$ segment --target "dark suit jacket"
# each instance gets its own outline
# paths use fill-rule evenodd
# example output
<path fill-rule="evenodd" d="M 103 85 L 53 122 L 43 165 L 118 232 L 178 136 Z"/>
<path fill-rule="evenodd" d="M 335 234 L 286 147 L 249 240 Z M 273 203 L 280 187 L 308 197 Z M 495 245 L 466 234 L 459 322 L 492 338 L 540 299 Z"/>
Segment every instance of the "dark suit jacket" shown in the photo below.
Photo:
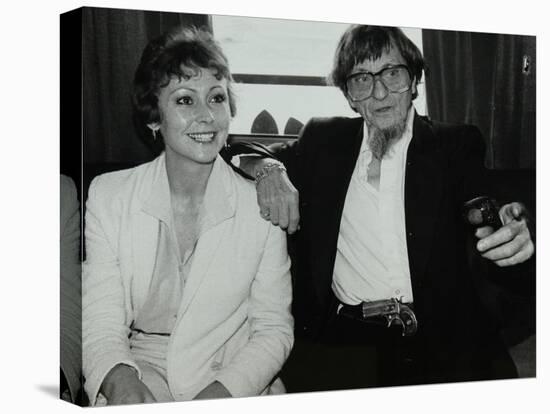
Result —
<path fill-rule="evenodd" d="M 462 202 L 489 191 L 483 164 L 484 144 L 479 130 L 474 126 L 438 124 L 418 115 L 414 118 L 413 137 L 408 150 L 405 183 L 405 207 L 407 242 L 415 310 L 419 324 L 417 336 L 427 365 L 426 382 L 438 382 L 515 376 L 515 368 L 498 339 L 495 326 L 488 318 L 475 290 L 475 277 L 468 267 L 466 254 L 467 238 L 474 231 L 465 224 L 461 214 Z M 293 308 L 296 324 L 296 337 L 317 338 L 334 311 L 336 303 L 331 286 L 340 222 L 349 183 L 360 148 L 363 131 L 363 118 L 312 119 L 304 128 L 298 142 L 271 147 L 287 167 L 291 179 L 300 192 L 301 229 L 291 240 L 289 246 L 293 258 L 294 298 Z"/>

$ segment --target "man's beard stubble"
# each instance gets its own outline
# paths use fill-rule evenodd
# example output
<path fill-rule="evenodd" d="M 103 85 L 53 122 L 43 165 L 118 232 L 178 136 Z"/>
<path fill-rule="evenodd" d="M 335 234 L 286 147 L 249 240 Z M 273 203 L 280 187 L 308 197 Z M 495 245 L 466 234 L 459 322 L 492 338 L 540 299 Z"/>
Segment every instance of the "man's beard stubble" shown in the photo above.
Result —
<path fill-rule="evenodd" d="M 374 157 L 380 160 L 384 157 L 393 144 L 401 138 L 406 126 L 406 119 L 401 121 L 386 128 L 382 129 L 379 128 L 373 124 L 368 125 L 369 131 L 368 143 Z"/>

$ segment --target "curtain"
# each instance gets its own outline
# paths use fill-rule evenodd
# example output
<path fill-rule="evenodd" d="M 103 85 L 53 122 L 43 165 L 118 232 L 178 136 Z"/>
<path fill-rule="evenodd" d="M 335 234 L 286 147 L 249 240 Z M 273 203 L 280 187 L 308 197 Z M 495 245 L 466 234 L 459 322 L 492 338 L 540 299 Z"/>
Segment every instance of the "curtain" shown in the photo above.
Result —
<path fill-rule="evenodd" d="M 536 77 L 535 36 L 525 36 L 434 30 L 423 30 L 423 49 L 427 65 L 426 76 L 427 105 L 429 115 L 434 119 L 445 122 L 470 123 L 478 126 L 486 139 L 487 149 L 486 163 L 489 168 L 498 169 L 535 169 L 536 128 Z"/>
<path fill-rule="evenodd" d="M 149 40 L 176 25 L 193 25 L 211 29 L 209 16 L 188 14 L 116 9 L 92 8 L 83 8 L 82 29 L 83 125 L 83 155 L 85 164 L 136 164 L 148 161 L 153 158 L 154 153 L 138 136 L 133 127 L 131 98 L 133 77 L 143 49 Z"/>

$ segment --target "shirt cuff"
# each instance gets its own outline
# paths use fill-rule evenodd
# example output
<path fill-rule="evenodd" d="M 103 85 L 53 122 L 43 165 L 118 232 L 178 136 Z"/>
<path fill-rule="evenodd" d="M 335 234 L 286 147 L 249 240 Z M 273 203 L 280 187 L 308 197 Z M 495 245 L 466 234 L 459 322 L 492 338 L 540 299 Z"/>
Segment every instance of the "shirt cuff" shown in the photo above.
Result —
<path fill-rule="evenodd" d="M 102 374 L 97 378 L 95 380 L 88 388 L 87 391 L 90 401 L 90 405 L 94 406 L 97 405 L 104 405 L 105 397 L 100 393 L 100 389 L 103 382 L 108 373 L 117 365 L 126 365 L 136 370 L 139 379 L 142 380 L 142 374 L 136 362 L 132 360 L 112 360 L 110 361 L 106 361 L 102 364 L 101 369 Z"/>

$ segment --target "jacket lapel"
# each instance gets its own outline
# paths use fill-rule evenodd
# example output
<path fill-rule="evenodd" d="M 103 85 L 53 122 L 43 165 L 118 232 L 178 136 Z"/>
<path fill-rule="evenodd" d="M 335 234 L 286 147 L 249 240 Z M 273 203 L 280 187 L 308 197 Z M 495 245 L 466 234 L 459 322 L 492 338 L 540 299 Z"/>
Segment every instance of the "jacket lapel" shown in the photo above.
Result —
<path fill-rule="evenodd" d="M 196 247 L 193 260 L 189 274 L 184 287 L 181 306 L 179 312 L 179 316 L 184 315 L 194 298 L 205 277 L 208 273 L 214 259 L 220 256 L 218 252 L 221 242 L 224 238 L 229 228 L 228 222 L 220 223 L 205 232 L 201 235 Z"/>
<path fill-rule="evenodd" d="M 137 302 L 133 304 L 133 309 L 139 310 L 145 302 L 152 279 L 157 252 L 159 232 L 159 221 L 163 215 L 158 213 L 169 206 L 169 193 L 164 154 L 161 154 L 150 166 L 145 172 L 139 183 L 139 190 L 138 202 L 134 206 L 131 231 L 132 239 L 133 271 L 132 286 L 132 297 Z"/>
<path fill-rule="evenodd" d="M 215 163 L 207 185 L 204 201 L 204 210 L 207 214 L 201 218 L 201 233 L 195 249 L 193 260 L 184 288 L 181 306 L 179 312 L 180 317 L 185 313 L 196 294 L 202 282 L 208 273 L 213 261 L 223 255 L 223 252 L 219 252 L 222 240 L 225 240 L 230 227 L 230 219 L 235 216 L 236 201 L 234 185 L 230 168 L 219 156 Z"/>
<path fill-rule="evenodd" d="M 321 303 L 328 303 L 332 293 L 331 284 L 337 248 L 338 236 L 346 195 L 360 149 L 363 136 L 363 118 L 354 118 L 343 125 L 339 125 L 328 138 L 335 143 L 330 146 L 331 152 L 321 151 L 319 155 L 327 158 L 318 163 L 318 167 L 312 193 L 322 195 L 311 208 L 311 212 L 314 216 L 311 232 L 311 252 L 315 252 L 316 259 L 312 260 L 314 277 L 320 279 L 314 285 Z"/>
<path fill-rule="evenodd" d="M 405 183 L 405 212 L 409 265 L 413 287 L 418 285 L 423 276 L 428 258 L 435 228 L 436 219 L 439 214 L 442 194 L 442 174 L 444 170 L 440 154 L 441 145 L 434 133 L 429 121 L 415 115 L 412 139 L 408 149 Z"/>

